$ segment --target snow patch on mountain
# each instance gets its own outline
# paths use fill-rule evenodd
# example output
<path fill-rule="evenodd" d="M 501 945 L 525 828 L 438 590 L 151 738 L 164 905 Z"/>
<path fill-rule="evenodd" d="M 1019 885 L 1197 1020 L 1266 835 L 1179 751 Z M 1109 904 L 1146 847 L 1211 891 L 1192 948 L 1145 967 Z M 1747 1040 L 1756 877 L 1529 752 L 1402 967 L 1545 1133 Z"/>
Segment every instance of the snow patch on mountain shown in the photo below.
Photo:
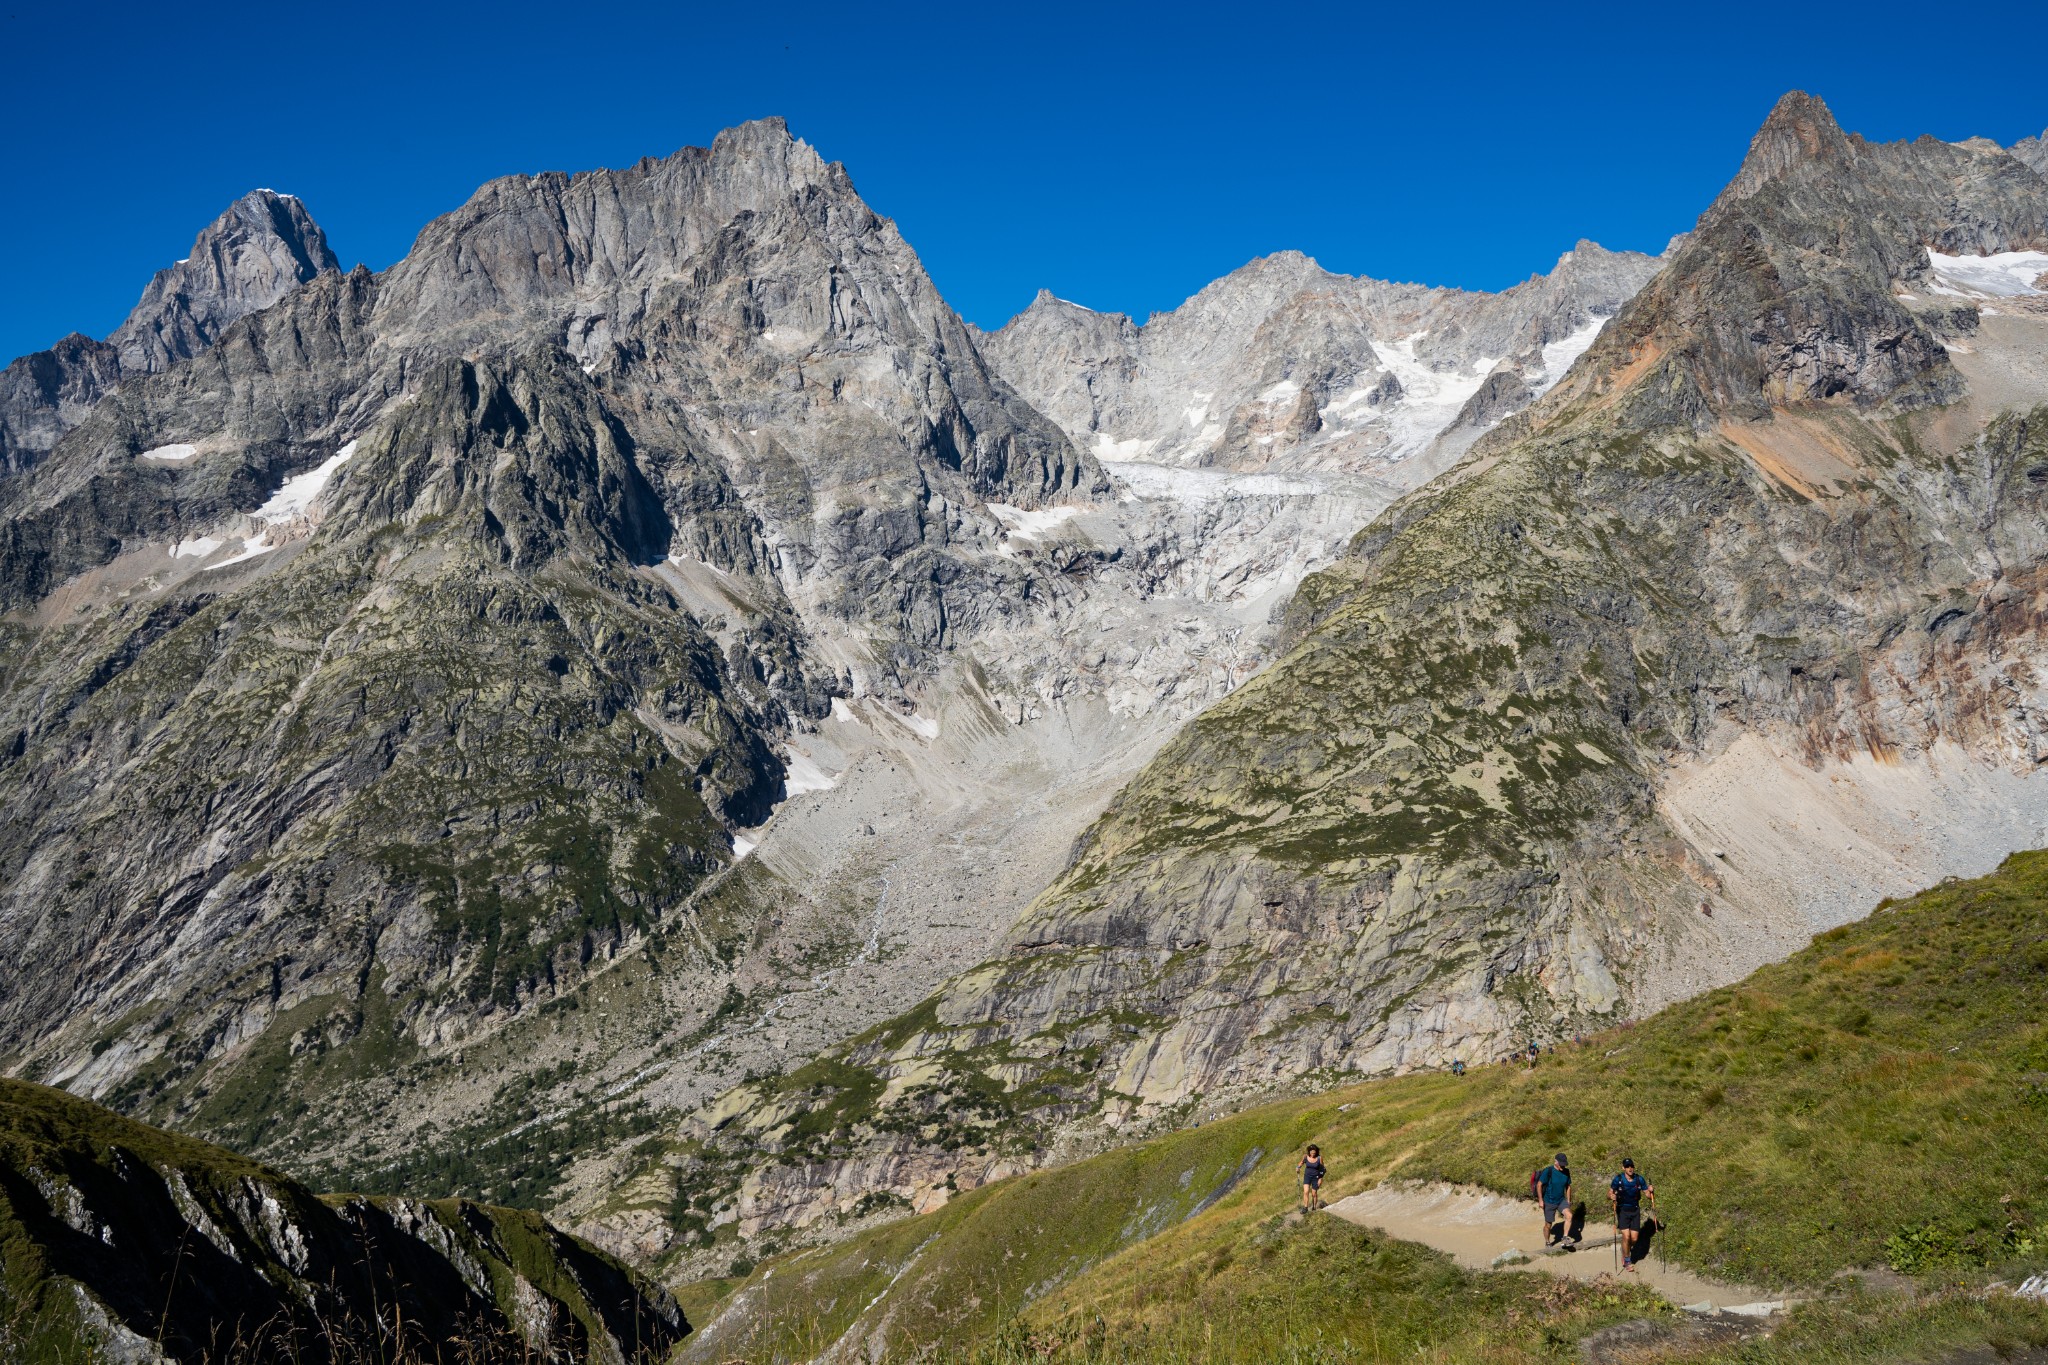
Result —
<path fill-rule="evenodd" d="M 1004 504 L 991 502 L 987 505 L 1002 523 L 1011 538 L 1029 540 L 1039 539 L 1079 513 L 1080 509 L 1073 506 L 1061 506 L 1039 509 L 1023 509 Z"/>
<path fill-rule="evenodd" d="M 785 748 L 784 754 L 786 795 L 791 797 L 812 792 L 829 791 L 837 785 L 838 779 L 825 771 L 815 760 L 793 748 Z"/>
<path fill-rule="evenodd" d="M 1560 381 L 1574 362 L 1588 350 L 1608 321 L 1604 318 L 1597 318 L 1561 339 L 1544 345 L 1541 349 L 1543 369 L 1540 376 L 1528 376 L 1531 388 L 1537 395 L 1546 391 Z"/>
<path fill-rule="evenodd" d="M 1440 370 L 1418 358 L 1415 345 L 1427 332 L 1419 332 L 1396 340 L 1372 342 L 1372 351 L 1399 382 L 1406 398 L 1399 403 L 1372 408 L 1364 420 L 1383 423 L 1389 440 L 1382 457 L 1396 461 L 1423 451 L 1447 428 L 1484 382 L 1497 357 L 1479 357 L 1467 368 Z"/>
<path fill-rule="evenodd" d="M 1929 288 L 1932 293 L 1945 296 L 1982 299 L 2044 294 L 2043 279 L 2048 276 L 2048 252 L 2029 250 L 1974 256 L 1951 256 L 1931 250 L 1927 252 L 1934 279 Z"/>

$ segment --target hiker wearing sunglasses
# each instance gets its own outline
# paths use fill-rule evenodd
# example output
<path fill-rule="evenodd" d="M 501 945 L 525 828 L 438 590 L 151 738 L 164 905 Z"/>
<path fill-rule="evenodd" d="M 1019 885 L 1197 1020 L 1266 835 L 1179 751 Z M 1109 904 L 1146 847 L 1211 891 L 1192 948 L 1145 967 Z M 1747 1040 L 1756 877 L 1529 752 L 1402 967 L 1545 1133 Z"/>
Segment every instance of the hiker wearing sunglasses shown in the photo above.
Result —
<path fill-rule="evenodd" d="M 1636 1244 L 1642 1225 L 1642 1204 L 1646 1199 L 1654 1209 L 1654 1186 L 1638 1173 L 1631 1158 L 1623 1158 L 1622 1171 L 1610 1181 L 1609 1198 L 1614 1211 L 1617 1231 L 1623 1243 L 1623 1271 L 1630 1271 L 1634 1268 Z"/>

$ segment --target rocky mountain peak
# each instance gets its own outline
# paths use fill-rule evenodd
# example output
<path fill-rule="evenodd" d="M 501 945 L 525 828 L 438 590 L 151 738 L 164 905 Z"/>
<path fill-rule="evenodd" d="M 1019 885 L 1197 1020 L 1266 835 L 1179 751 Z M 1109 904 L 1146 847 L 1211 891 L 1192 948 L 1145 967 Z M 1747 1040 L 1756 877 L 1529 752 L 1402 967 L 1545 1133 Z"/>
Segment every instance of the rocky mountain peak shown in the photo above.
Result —
<path fill-rule="evenodd" d="M 321 229 L 296 197 L 260 188 L 242 197 L 197 235 L 187 257 L 157 272 L 124 323 L 104 343 L 74 332 L 50 348 L 18 358 L 0 372 L 0 473 L 15 473 L 35 465 L 121 381 L 164 370 L 209 348 L 234 321 L 273 305 L 293 288 L 339 266 Z"/>
<path fill-rule="evenodd" d="M 1791 168 L 1806 162 L 1823 160 L 1845 165 L 1854 153 L 1850 136 L 1844 133 L 1823 101 L 1802 91 L 1791 91 L 1781 97 L 1754 137 L 1742 167 L 1717 201 L 1717 205 L 1749 197 Z"/>
<path fill-rule="evenodd" d="M 108 340 L 120 353 L 123 370 L 130 373 L 157 371 L 206 349 L 233 321 L 272 305 L 288 291 L 339 265 L 323 231 L 296 197 L 259 188 L 242 197 L 198 234 L 187 257 L 155 275 L 130 316 Z"/>
<path fill-rule="evenodd" d="M 1346 476 L 1391 477 L 1404 487 L 1458 454 L 1480 433 L 1557 381 L 1606 320 L 1662 265 L 1657 258 L 1581 242 L 1560 258 L 1556 269 L 1495 295 L 1333 274 L 1303 252 L 1289 250 L 1254 259 L 1139 326 L 1121 315 L 1093 313 L 1044 293 L 1000 331 L 983 339 L 983 349 L 1002 377 L 1081 446 L 1110 461 L 1268 472 L 1317 470 Z"/>

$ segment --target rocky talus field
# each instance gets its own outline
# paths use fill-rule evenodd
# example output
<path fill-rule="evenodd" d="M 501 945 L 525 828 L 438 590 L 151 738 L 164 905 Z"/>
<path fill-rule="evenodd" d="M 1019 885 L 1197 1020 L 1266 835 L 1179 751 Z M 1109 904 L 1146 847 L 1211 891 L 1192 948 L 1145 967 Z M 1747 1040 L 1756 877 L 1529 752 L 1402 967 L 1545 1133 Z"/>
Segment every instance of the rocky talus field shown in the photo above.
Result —
<path fill-rule="evenodd" d="M 1796 93 L 1770 113 L 1733 182 L 1659 257 L 1580 243 L 1524 284 L 1493 294 L 1336 275 L 1296 252 L 1260 258 L 1143 322 L 1043 295 L 999 330 L 966 324 L 848 174 L 771 118 L 632 167 L 493 180 L 385 270 L 345 269 L 303 203 L 264 189 L 232 204 L 104 341 L 73 335 L 0 371 L 0 1062 L 36 1114 L 68 1095 L 151 1125 L 75 1158 L 123 1174 L 150 1141 L 304 1203 L 311 1242 L 384 1219 L 455 1259 L 489 1339 L 599 1354 L 593 1308 L 513 1252 L 533 1239 L 684 1286 L 780 1252 L 914 1230 L 968 1191 L 1289 1094 L 1607 1030 L 1737 980 L 1894 897 L 2048 842 L 2043 644 L 2048 595 L 2048 178 L 2040 141 L 1870 144 Z M 156 1280 L 103 1284 L 50 1250 L 29 1295 L 131 1334 Z M 6 1188 L 26 1248 L 92 1235 L 20 1142 Z M 361 1312 L 287 1287 L 273 1308 L 302 1336 Z M 201 1219 L 145 1179 L 150 1237 Z M 81 1106 L 67 1134 L 128 1121 Z"/>

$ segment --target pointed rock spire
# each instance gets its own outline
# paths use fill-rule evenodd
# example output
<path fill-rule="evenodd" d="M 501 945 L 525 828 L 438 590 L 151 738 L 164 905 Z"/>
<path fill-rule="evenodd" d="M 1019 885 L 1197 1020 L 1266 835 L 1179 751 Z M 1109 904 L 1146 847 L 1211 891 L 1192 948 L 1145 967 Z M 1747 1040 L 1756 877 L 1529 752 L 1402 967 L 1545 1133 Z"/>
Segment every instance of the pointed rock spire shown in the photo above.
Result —
<path fill-rule="evenodd" d="M 239 199 L 197 236 L 187 258 L 156 274 L 126 321 L 107 339 L 119 352 L 124 373 L 156 371 L 201 352 L 237 319 L 270 306 L 291 289 L 339 265 L 321 229 L 296 197 L 260 188 Z"/>
<path fill-rule="evenodd" d="M 1753 139 L 1743 165 L 1717 202 L 1724 203 L 1749 197 L 1792 168 L 1818 160 L 1845 164 L 1853 154 L 1852 144 L 1822 100 L 1799 90 L 1783 95 Z"/>

